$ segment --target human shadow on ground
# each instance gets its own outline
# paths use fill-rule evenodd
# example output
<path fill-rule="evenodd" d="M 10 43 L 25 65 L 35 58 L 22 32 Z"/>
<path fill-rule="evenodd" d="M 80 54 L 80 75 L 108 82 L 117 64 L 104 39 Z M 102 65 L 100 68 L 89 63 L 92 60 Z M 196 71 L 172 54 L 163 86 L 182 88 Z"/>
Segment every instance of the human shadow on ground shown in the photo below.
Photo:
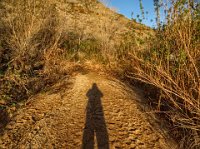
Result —
<path fill-rule="evenodd" d="M 96 136 L 96 140 L 98 149 L 109 149 L 109 138 L 105 121 L 103 109 L 101 101 L 101 99 L 103 96 L 103 94 L 99 89 L 96 83 L 94 83 L 91 89 L 89 89 L 86 95 L 88 97 L 88 101 L 86 109 L 86 119 L 85 126 L 83 134 L 82 145 L 82 149 L 94 149 L 95 141 L 95 134 Z"/>

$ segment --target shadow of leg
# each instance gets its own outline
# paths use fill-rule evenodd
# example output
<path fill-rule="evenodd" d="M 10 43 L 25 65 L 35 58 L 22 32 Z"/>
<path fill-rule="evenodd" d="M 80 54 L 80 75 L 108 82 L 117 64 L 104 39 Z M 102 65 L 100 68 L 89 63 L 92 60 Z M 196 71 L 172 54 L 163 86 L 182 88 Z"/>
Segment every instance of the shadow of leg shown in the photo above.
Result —
<path fill-rule="evenodd" d="M 102 114 L 101 116 L 97 116 L 99 117 L 95 120 L 95 129 L 96 137 L 97 141 L 98 149 L 109 149 L 109 139 L 107 130 L 105 120 Z"/>
<path fill-rule="evenodd" d="M 94 138 L 95 133 L 94 130 L 94 122 L 93 115 L 93 111 L 89 103 L 87 106 L 86 121 L 84 130 L 83 135 L 82 145 L 82 149 L 94 149 L 94 143 L 95 145 Z"/>
<path fill-rule="evenodd" d="M 93 130 L 90 128 L 86 128 L 84 129 L 83 140 L 82 149 L 94 149 L 94 130 Z"/>

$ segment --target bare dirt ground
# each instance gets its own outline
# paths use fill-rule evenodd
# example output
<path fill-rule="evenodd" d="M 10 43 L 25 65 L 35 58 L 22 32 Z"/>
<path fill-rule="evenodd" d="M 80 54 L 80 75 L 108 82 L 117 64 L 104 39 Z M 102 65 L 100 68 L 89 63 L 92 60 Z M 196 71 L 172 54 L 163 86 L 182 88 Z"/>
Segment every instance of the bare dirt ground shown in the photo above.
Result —
<path fill-rule="evenodd" d="M 99 75 L 95 73 L 90 73 L 86 74 L 78 74 L 68 80 L 68 78 L 64 79 L 50 89 L 31 98 L 24 107 L 18 110 L 6 127 L 5 130 L 0 138 L 0 148 L 33 149 L 49 149 L 53 148 L 62 149 L 91 149 L 95 148 L 104 149 L 154 149 L 171 149 L 175 147 L 172 144 L 160 129 L 148 121 L 146 114 L 138 105 L 141 99 L 139 96 L 123 83 L 114 79 L 110 79 L 105 76 Z"/>

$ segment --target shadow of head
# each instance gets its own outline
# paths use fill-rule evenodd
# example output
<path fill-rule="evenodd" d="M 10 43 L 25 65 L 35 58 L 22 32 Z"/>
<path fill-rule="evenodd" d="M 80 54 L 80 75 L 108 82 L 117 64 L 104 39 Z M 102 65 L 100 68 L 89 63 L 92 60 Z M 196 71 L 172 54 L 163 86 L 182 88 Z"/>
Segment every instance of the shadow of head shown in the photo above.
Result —
<path fill-rule="evenodd" d="M 96 83 L 93 83 L 91 90 L 90 88 L 86 95 L 89 99 L 89 100 L 92 99 L 99 99 L 104 96 L 103 95 L 103 94 L 98 87 Z"/>

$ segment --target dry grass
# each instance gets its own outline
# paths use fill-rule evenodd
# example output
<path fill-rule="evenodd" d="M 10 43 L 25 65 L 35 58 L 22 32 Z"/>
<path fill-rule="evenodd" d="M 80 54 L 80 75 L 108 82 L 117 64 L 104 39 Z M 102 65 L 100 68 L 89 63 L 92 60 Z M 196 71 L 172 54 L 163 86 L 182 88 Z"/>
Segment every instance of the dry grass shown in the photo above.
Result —
<path fill-rule="evenodd" d="M 10 0 L 0 2 L 0 9 L 1 13 L 0 24 L 0 79 L 1 83 L 0 86 L 1 94 L 0 92 L 1 103 L 8 105 L 27 98 L 31 95 L 34 94 L 53 82 L 54 82 L 62 76 L 68 74 L 67 69 L 63 67 L 64 63 L 71 65 L 74 63 L 82 64 L 91 61 L 109 66 L 117 65 L 116 59 L 120 56 L 123 56 L 123 52 L 126 48 L 121 49 L 125 44 L 129 44 L 129 50 L 132 44 L 134 43 L 129 41 L 135 35 L 127 36 L 131 23 L 126 19 L 120 16 L 106 8 L 101 4 L 95 1 L 91 2 L 80 1 L 80 3 L 73 2 L 65 2 L 61 0 L 48 0 L 44 2 L 37 0 L 17 0 L 19 1 Z M 116 42 L 126 38 L 130 38 L 128 43 L 125 39 L 123 42 Z"/>
<path fill-rule="evenodd" d="M 35 0 L 9 0 L 5 2 L 0 2 L 0 105 L 7 106 L 20 100 L 26 99 L 32 95 L 51 85 L 63 76 L 75 71 L 75 66 L 79 66 L 84 65 L 100 71 L 103 66 L 120 76 L 129 79 L 142 81 L 147 88 L 148 97 L 151 98 L 151 103 L 156 102 L 157 109 L 170 123 L 173 128 L 174 136 L 180 140 L 180 147 L 195 148 L 199 148 L 200 140 L 200 58 L 200 41 L 199 16 L 191 15 L 191 11 L 178 15 L 162 29 L 158 31 L 155 36 L 153 31 L 134 22 L 129 21 L 121 16 L 109 11 L 101 5 L 96 5 L 92 2 L 79 4 L 73 3 L 71 4 L 65 3 L 61 0 L 49 0 L 45 1 Z M 126 24 L 121 27 L 120 24 Z"/>
<path fill-rule="evenodd" d="M 159 31 L 157 31 L 156 37 L 150 42 L 148 48 L 144 51 L 137 51 L 129 54 L 130 61 L 127 65 L 130 67 L 126 71 L 128 77 L 143 82 L 146 87 L 148 83 L 148 88 L 146 88 L 151 103 L 156 103 L 158 109 L 162 115 L 171 123 L 171 133 L 179 142 L 181 148 L 200 148 L 200 64 L 199 66 L 200 51 L 199 36 L 200 38 L 199 25 L 199 12 L 184 11 L 179 13 L 172 22 Z M 193 14 L 193 17 L 190 15 Z"/>
<path fill-rule="evenodd" d="M 35 0 L 27 1 L 13 1 L 11 0 L 6 2 L 1 2 L 1 18 L 0 22 L 1 26 L 0 33 L 1 34 L 0 39 L 2 45 L 1 54 L 1 64 L 0 68 L 2 73 L 1 80 L 1 99 L 6 100 L 8 103 L 23 99 L 37 90 L 33 89 L 31 85 L 33 82 L 39 78 L 40 81 L 52 74 L 52 69 L 57 69 L 51 65 L 52 61 L 59 61 L 62 57 L 57 56 L 60 54 L 61 56 L 61 51 L 57 50 L 60 41 L 61 31 L 58 14 L 56 9 L 55 4 L 50 1 L 43 2 Z M 42 81 L 39 88 L 43 87 L 46 81 Z"/>

